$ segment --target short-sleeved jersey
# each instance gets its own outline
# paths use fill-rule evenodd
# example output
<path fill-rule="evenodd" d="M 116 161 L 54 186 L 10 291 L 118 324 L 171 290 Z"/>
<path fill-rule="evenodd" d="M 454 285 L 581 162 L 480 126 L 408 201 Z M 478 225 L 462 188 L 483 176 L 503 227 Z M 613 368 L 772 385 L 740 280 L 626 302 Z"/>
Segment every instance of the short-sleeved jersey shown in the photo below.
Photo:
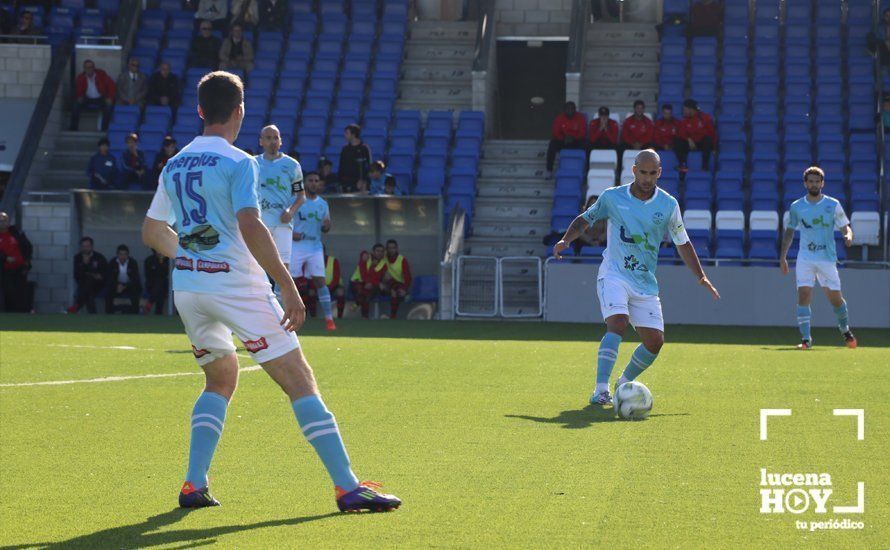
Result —
<path fill-rule="evenodd" d="M 199 136 L 168 161 L 160 175 L 158 187 L 147 214 L 150 218 L 166 222 L 173 226 L 178 235 L 177 256 L 174 261 L 173 290 L 215 294 L 236 295 L 270 294 L 271 287 L 263 270 L 248 249 L 240 232 L 236 215 L 241 210 L 247 208 L 259 209 L 257 194 L 258 167 L 255 159 L 219 137 Z"/>
<path fill-rule="evenodd" d="M 633 196 L 630 191 L 631 183 L 606 190 L 582 216 L 590 225 L 601 219 L 607 219 L 607 245 L 599 272 L 598 278 L 617 277 L 629 283 L 634 290 L 644 295 L 658 295 L 658 285 L 655 275 L 660 244 L 666 232 L 670 234 L 671 238 L 676 245 L 685 244 L 688 239 L 676 199 L 660 188 L 656 188 L 655 194 L 649 200 L 643 201 Z"/>
<path fill-rule="evenodd" d="M 835 229 L 841 229 L 850 223 L 839 201 L 824 194 L 818 202 L 813 203 L 803 197 L 793 202 L 789 209 L 789 219 L 787 228 L 800 229 L 800 248 L 798 254 L 798 260 L 837 262 L 837 255 L 834 235 Z"/>
<path fill-rule="evenodd" d="M 317 196 L 313 199 L 308 199 L 300 206 L 295 217 L 294 232 L 303 234 L 301 240 L 294 242 L 294 250 L 306 252 L 319 251 L 323 250 L 322 235 L 322 227 L 324 220 L 331 218 L 328 204 L 322 197 Z"/>
<path fill-rule="evenodd" d="M 302 170 L 298 161 L 286 155 L 273 160 L 268 160 L 261 154 L 256 157 L 259 167 L 259 181 L 258 192 L 263 223 L 269 228 L 287 225 L 293 228 L 293 221 L 289 224 L 282 224 L 280 220 L 281 214 L 292 205 L 295 199 L 292 192 L 292 184 L 303 180 Z"/>

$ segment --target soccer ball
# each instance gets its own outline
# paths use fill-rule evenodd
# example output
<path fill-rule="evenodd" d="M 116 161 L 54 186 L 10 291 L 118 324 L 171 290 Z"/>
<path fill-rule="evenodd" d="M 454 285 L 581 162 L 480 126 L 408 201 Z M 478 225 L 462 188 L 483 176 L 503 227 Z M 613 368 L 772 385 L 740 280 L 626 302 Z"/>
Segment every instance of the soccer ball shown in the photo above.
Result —
<path fill-rule="evenodd" d="M 629 420 L 642 420 L 648 417 L 653 405 L 653 398 L 649 389 L 641 383 L 636 381 L 629 381 L 618 387 L 615 393 L 614 400 L 614 409 L 622 419 Z"/>

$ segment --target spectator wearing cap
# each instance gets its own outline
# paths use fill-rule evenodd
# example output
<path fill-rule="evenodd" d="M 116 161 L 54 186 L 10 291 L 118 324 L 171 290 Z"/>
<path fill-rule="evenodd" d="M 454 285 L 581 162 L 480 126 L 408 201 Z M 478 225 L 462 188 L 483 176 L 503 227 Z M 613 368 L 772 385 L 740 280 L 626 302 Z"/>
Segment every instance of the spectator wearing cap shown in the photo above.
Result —
<path fill-rule="evenodd" d="M 220 50 L 222 46 L 221 40 L 212 34 L 213 30 L 213 23 L 210 21 L 201 21 L 199 25 L 199 34 L 193 38 L 190 47 L 190 60 L 191 66 L 205 68 L 216 69 L 218 63 Z"/>
<path fill-rule="evenodd" d="M 546 160 L 546 167 L 548 179 L 552 175 L 556 154 L 563 149 L 585 149 L 585 129 L 586 121 L 583 115 L 577 112 L 576 104 L 570 101 L 565 104 L 564 111 L 555 117 L 552 126 L 551 139 L 549 143 Z"/>
<path fill-rule="evenodd" d="M 91 188 L 96 189 L 113 189 L 116 185 L 118 173 L 116 158 L 109 152 L 110 143 L 108 139 L 103 137 L 97 143 L 98 150 L 91 158 L 87 170 Z"/>
<path fill-rule="evenodd" d="M 219 52 L 219 65 L 220 69 L 239 69 L 248 72 L 252 71 L 254 66 L 254 53 L 252 44 L 243 38 L 243 27 L 239 24 L 232 25 L 229 37 L 223 43 Z"/>
<path fill-rule="evenodd" d="M 590 145 L 590 149 L 617 149 L 619 129 L 617 122 L 610 118 L 610 110 L 606 106 L 601 106 L 598 110 L 598 118 L 591 121 L 588 132 Z"/>
<path fill-rule="evenodd" d="M 664 104 L 662 107 L 662 117 L 655 122 L 654 127 L 654 140 L 655 148 L 659 150 L 672 150 L 674 146 L 674 141 L 678 133 L 678 121 L 673 116 L 672 104 Z"/>
<path fill-rule="evenodd" d="M 261 29 L 280 30 L 284 30 L 286 24 L 288 13 L 287 0 L 260 0 L 259 7 L 259 25 Z"/>
<path fill-rule="evenodd" d="M 634 113 L 624 121 L 621 134 L 621 141 L 624 148 L 629 149 L 640 150 L 650 148 L 654 141 L 654 124 L 645 114 L 645 103 L 641 100 L 636 100 L 633 105 Z"/>
<path fill-rule="evenodd" d="M 144 188 L 147 169 L 144 153 L 138 147 L 138 136 L 134 132 L 125 137 L 126 148 L 121 157 L 121 163 L 122 183 L 124 188 L 137 185 Z"/>
<path fill-rule="evenodd" d="M 702 112 L 698 109 L 697 102 L 693 99 L 686 99 L 683 104 L 683 117 L 678 123 L 678 134 L 674 144 L 674 150 L 678 160 L 678 170 L 682 172 L 688 171 L 687 160 L 689 152 L 697 150 L 702 152 L 702 170 L 708 170 L 711 152 L 716 141 L 716 133 L 713 121 L 710 115 Z"/>
<path fill-rule="evenodd" d="M 120 74 L 116 82 L 117 92 L 117 103 L 125 105 L 136 105 L 141 107 L 144 103 L 147 92 L 147 77 L 140 70 L 140 63 L 138 59 L 131 57 L 128 61 L 128 69 Z"/>
<path fill-rule="evenodd" d="M 177 76 L 172 74 L 169 63 L 163 61 L 158 67 L 157 71 L 151 75 L 148 82 L 147 97 L 147 103 L 151 105 L 156 105 L 169 106 L 175 109 L 179 104 L 179 81 Z"/>
<path fill-rule="evenodd" d="M 83 62 L 83 72 L 78 75 L 75 80 L 75 100 L 72 106 L 71 130 L 76 131 L 79 127 L 79 118 L 82 110 L 98 110 L 102 112 L 102 130 L 106 132 L 110 121 L 110 111 L 116 95 L 116 86 L 114 81 L 105 71 L 97 68 L 92 60 L 88 59 Z"/>
<path fill-rule="evenodd" d="M 153 182 L 157 182 L 161 172 L 170 158 L 171 158 L 179 152 L 176 140 L 169 135 L 164 137 L 161 150 L 156 153 L 152 167 L 153 168 L 152 179 Z"/>

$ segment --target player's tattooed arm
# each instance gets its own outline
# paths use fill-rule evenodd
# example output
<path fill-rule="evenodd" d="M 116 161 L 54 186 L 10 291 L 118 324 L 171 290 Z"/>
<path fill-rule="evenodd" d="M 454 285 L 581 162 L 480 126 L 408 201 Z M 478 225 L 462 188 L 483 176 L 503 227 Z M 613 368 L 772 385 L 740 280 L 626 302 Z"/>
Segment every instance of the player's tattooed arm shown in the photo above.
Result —
<path fill-rule="evenodd" d="M 787 274 L 789 270 L 787 262 L 787 254 L 793 241 L 795 229 L 791 227 L 787 227 L 784 232 L 782 239 L 780 253 L 779 257 L 780 269 L 783 274 Z"/>
<path fill-rule="evenodd" d="M 587 228 L 589 224 L 582 214 L 574 219 L 565 233 L 562 239 L 555 244 L 553 250 L 553 254 L 557 259 L 561 259 L 561 253 L 567 249 L 573 241 L 577 239 Z"/>

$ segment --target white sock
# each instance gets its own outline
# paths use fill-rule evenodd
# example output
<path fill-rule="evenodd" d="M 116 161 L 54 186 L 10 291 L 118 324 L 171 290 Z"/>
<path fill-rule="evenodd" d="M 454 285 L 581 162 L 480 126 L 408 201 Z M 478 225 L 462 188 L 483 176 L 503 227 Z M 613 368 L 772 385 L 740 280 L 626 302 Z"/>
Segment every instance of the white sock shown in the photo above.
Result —
<path fill-rule="evenodd" d="M 597 395 L 608 391 L 608 384 L 606 383 L 598 383 L 596 384 L 595 393 Z"/>

